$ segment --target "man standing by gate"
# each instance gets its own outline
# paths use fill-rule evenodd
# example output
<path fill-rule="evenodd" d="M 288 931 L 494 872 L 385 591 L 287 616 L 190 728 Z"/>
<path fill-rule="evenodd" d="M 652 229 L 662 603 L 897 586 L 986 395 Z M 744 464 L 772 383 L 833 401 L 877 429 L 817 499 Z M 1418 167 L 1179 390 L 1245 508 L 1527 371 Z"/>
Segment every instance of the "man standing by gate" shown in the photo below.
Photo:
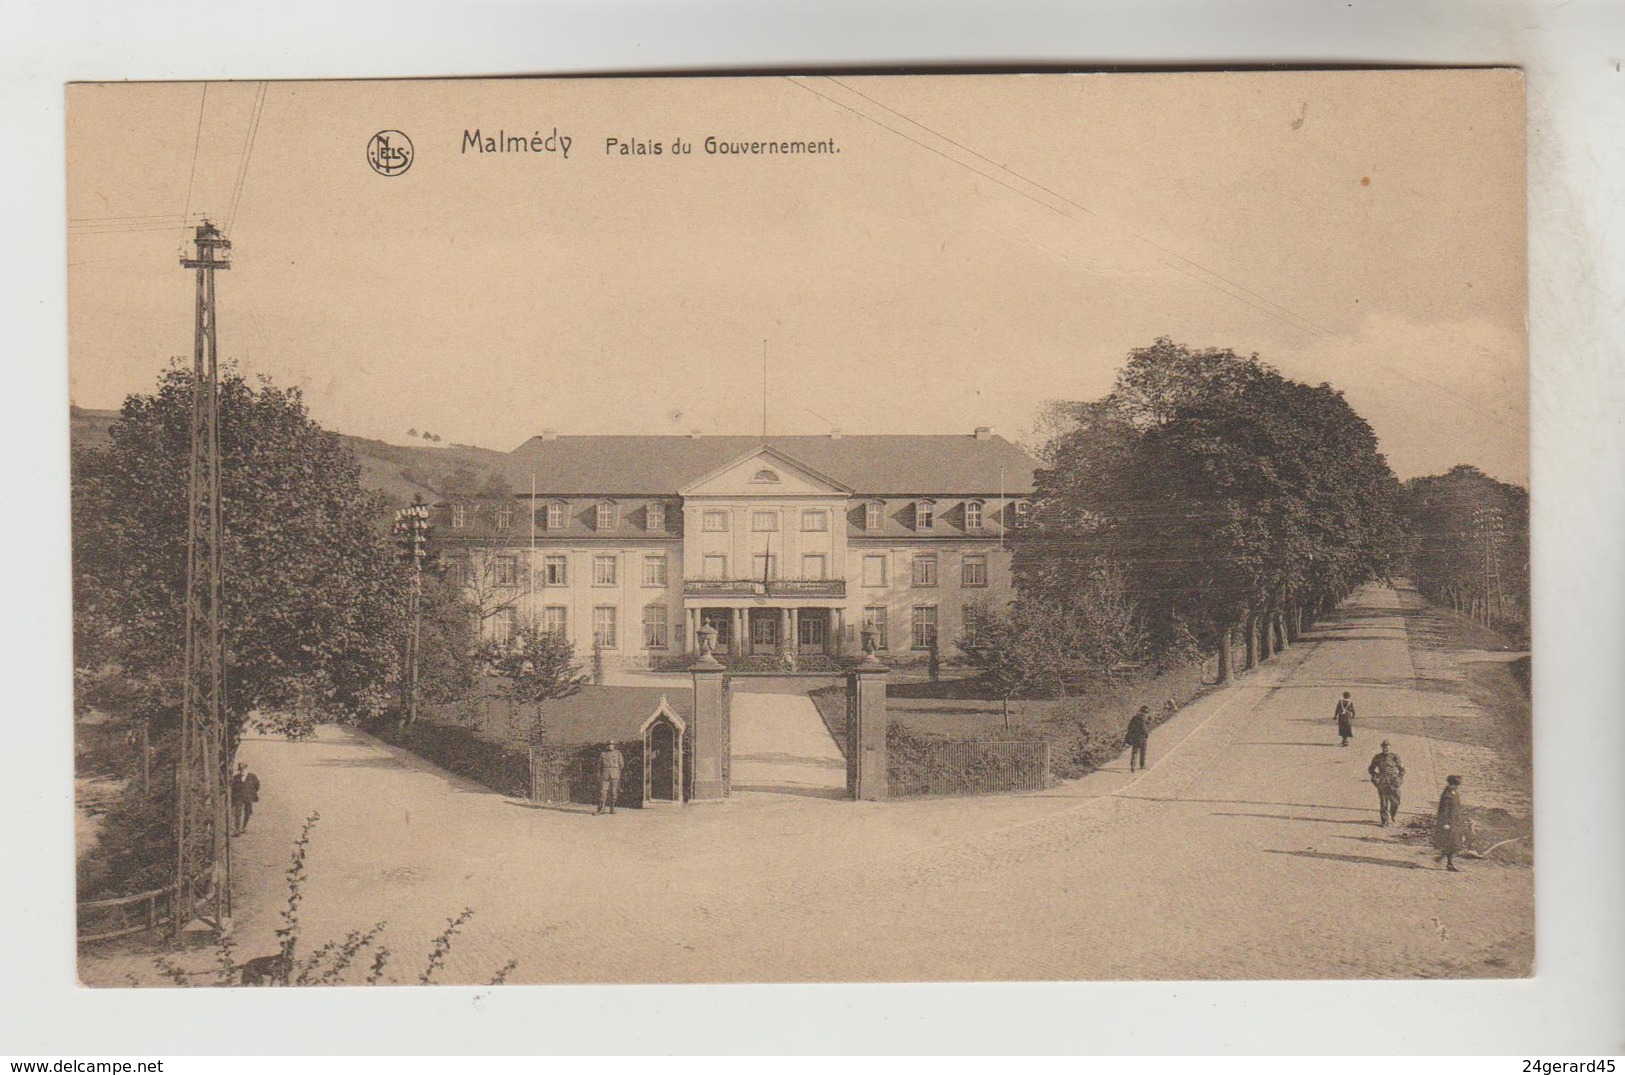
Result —
<path fill-rule="evenodd" d="M 1368 773 L 1379 794 L 1380 825 L 1386 826 L 1397 819 L 1397 813 L 1400 803 L 1400 789 L 1405 773 L 1405 769 L 1398 755 L 1391 751 L 1389 741 L 1382 740 L 1381 751 L 1373 757 L 1368 768 Z"/>
<path fill-rule="evenodd" d="M 621 778 L 625 763 L 624 757 L 614 741 L 610 741 L 605 750 L 599 754 L 599 775 L 600 791 L 598 807 L 595 811 L 595 816 L 604 812 L 606 808 L 612 816 L 615 812 L 615 805 L 618 798 Z"/>

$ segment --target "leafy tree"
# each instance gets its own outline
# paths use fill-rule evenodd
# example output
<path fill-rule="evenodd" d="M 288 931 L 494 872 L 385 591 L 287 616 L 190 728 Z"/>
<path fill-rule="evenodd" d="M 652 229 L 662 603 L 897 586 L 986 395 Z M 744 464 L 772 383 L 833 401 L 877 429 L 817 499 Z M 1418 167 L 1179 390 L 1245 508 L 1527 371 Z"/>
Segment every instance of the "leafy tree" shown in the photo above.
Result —
<path fill-rule="evenodd" d="M 221 380 L 219 402 L 222 515 L 222 611 L 230 737 L 234 744 L 248 713 L 284 714 L 270 721 L 278 730 L 299 733 L 315 720 L 375 715 L 385 704 L 399 667 L 397 646 L 406 629 L 409 578 L 393 560 L 387 529 L 387 505 L 360 486 L 360 466 L 343 440 L 310 420 L 298 389 L 279 389 L 263 378 L 256 386 L 229 370 Z M 124 681 L 143 715 L 174 715 L 180 704 L 187 536 L 187 490 L 193 381 L 189 368 L 165 372 L 153 394 L 128 397 L 104 447 L 76 449 L 73 459 L 73 541 L 76 668 Z"/>
<path fill-rule="evenodd" d="M 1444 474 L 1411 479 L 1404 488 L 1404 513 L 1411 541 L 1410 568 L 1415 586 L 1428 598 L 1461 613 L 1516 628 L 1527 628 L 1529 581 L 1529 499 L 1526 489 L 1492 479 L 1473 466 L 1459 465 Z"/>
<path fill-rule="evenodd" d="M 1015 574 L 1022 596 L 1073 608 L 1106 571 L 1120 583 L 1115 621 L 1144 623 L 1146 646 L 1161 656 L 1177 652 L 1192 640 L 1205 651 L 1219 650 L 1221 679 L 1229 675 L 1231 639 L 1242 631 L 1249 665 L 1294 637 L 1306 612 L 1311 617 L 1347 595 L 1361 580 L 1386 573 L 1398 543 L 1397 484 L 1370 430 L 1334 388 L 1294 383 L 1258 359 L 1219 349 L 1194 350 L 1164 338 L 1131 353 L 1111 395 L 1096 403 L 1053 405 L 1045 421 L 1051 436 L 1041 453 L 1048 464 L 1037 476 L 1037 510 L 1016 547 Z"/>
<path fill-rule="evenodd" d="M 980 669 L 981 679 L 988 689 L 1001 699 L 1005 729 L 1010 729 L 1009 703 L 1014 697 L 1062 690 L 1069 661 L 1066 654 L 1071 633 L 1069 619 L 1064 610 L 1018 601 L 1008 612 L 977 605 L 966 616 L 968 633 L 954 643 Z"/>
<path fill-rule="evenodd" d="M 519 628 L 509 643 L 488 643 L 482 651 L 482 661 L 497 677 L 497 693 L 522 710 L 530 709 L 530 742 L 540 744 L 545 737 L 542 708 L 547 701 L 568 697 L 580 691 L 589 682 L 575 658 L 574 646 L 560 635 L 529 625 Z"/>

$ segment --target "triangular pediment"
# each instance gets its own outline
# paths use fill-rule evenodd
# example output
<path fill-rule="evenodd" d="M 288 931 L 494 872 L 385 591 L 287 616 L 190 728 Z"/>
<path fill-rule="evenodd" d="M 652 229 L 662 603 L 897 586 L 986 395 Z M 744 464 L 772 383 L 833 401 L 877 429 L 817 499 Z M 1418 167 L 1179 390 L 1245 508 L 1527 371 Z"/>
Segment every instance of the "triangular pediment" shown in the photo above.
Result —
<path fill-rule="evenodd" d="M 764 445 L 695 480 L 679 490 L 682 496 L 848 496 L 852 491 L 849 487 L 796 460 L 772 446 Z"/>

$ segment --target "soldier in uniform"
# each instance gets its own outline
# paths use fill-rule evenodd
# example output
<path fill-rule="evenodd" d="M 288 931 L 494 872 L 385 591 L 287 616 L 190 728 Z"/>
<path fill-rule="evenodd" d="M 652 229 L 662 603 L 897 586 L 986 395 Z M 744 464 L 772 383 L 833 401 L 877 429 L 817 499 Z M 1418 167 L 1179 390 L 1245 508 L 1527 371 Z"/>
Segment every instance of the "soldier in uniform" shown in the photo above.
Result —
<path fill-rule="evenodd" d="M 1389 741 L 1382 740 L 1381 751 L 1373 757 L 1368 767 L 1368 774 L 1379 795 L 1380 824 L 1385 827 L 1397 818 L 1397 812 L 1400 805 L 1400 789 L 1405 773 L 1405 769 L 1399 756 L 1391 751 Z"/>
<path fill-rule="evenodd" d="M 1146 754 L 1149 736 L 1149 707 L 1142 705 L 1129 722 L 1124 743 L 1131 748 L 1130 772 L 1135 771 L 1137 762 L 1140 770 L 1146 769 Z"/>
<path fill-rule="evenodd" d="M 1355 715 L 1355 708 L 1349 691 L 1345 691 L 1336 706 L 1334 715 L 1338 728 L 1338 733 L 1341 738 L 1341 746 L 1347 747 L 1353 734 L 1352 726 Z"/>
<path fill-rule="evenodd" d="M 612 816 L 615 812 L 615 805 L 618 798 L 620 782 L 625 763 L 624 757 L 614 741 L 610 741 L 605 750 L 599 754 L 599 772 L 600 794 L 595 816 L 602 813 L 607 809 Z"/>

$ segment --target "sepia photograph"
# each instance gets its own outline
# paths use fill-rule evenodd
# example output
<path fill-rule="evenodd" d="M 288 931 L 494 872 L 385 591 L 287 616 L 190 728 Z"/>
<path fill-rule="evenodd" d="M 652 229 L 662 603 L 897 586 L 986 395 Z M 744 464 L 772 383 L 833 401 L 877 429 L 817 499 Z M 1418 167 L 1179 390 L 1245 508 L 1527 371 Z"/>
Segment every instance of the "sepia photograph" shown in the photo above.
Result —
<path fill-rule="evenodd" d="M 92 988 L 586 984 L 1521 979 L 1536 973 L 1524 74 L 1488 69 L 74 83 L 65 88 L 77 981 Z"/>

